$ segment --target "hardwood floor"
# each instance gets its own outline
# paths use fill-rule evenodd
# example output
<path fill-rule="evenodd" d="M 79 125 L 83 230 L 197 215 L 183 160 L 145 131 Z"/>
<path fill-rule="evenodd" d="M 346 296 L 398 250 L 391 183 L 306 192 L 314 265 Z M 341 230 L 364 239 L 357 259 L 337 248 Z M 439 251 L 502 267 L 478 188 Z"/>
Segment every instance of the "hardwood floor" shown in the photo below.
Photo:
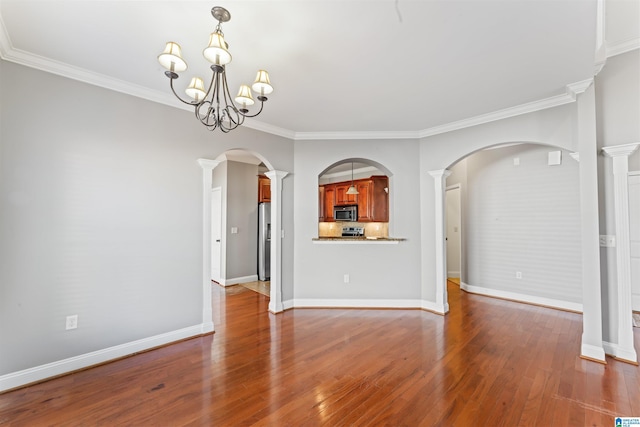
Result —
<path fill-rule="evenodd" d="M 451 313 L 445 317 L 418 310 L 295 309 L 276 316 L 267 312 L 268 297 L 241 287 L 213 287 L 216 333 L 151 351 L 50 381 L 0 395 L 0 425 L 115 425 L 300 426 L 434 426 L 614 426 L 613 416 L 640 416 L 640 368 L 608 358 L 607 366 L 579 359 L 582 315 L 468 294 L 449 284 Z M 635 341 L 640 344 L 640 329 L 635 329 Z"/>

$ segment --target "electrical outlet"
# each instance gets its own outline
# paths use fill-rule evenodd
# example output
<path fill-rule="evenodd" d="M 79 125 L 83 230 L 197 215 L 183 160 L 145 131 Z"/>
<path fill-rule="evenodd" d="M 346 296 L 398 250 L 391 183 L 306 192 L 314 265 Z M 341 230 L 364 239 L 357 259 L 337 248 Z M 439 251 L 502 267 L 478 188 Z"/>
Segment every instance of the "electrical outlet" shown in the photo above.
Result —
<path fill-rule="evenodd" d="M 66 317 L 66 330 L 76 329 L 78 325 L 78 315 L 71 315 Z"/>
<path fill-rule="evenodd" d="M 522 279 L 522 272 L 518 272 L 520 271 L 516 272 L 516 279 Z"/>
<path fill-rule="evenodd" d="M 344 274 L 344 283 L 348 283 L 350 282 L 350 278 L 349 274 Z"/>

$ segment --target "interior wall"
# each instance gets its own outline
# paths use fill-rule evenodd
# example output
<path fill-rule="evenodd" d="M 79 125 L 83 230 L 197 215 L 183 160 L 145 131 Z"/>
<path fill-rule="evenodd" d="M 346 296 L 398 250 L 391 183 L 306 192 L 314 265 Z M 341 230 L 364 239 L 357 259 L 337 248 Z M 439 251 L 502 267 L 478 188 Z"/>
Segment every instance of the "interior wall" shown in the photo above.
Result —
<path fill-rule="evenodd" d="M 468 189 L 468 203 L 465 208 L 468 225 L 466 229 L 468 280 L 467 284 L 483 288 L 575 303 L 582 301 L 581 268 L 580 203 L 578 189 L 578 163 L 566 153 L 562 151 L 562 164 L 553 166 L 547 165 L 548 153 L 557 149 L 526 144 L 477 152 L 467 158 Z"/>
<path fill-rule="evenodd" d="M 257 179 L 258 169 L 256 165 L 231 161 L 227 161 L 228 166 L 227 193 L 226 255 L 226 279 L 231 279 L 257 275 L 257 235 L 258 211 L 257 207 L 258 193 L 258 183 Z M 235 234 L 232 229 L 237 230 Z"/>
<path fill-rule="evenodd" d="M 293 171 L 293 141 L 243 127 L 229 134 L 209 132 L 193 118 L 191 113 L 7 62 L 2 62 L 0 138 L 0 376 L 87 354 L 201 324 L 203 309 L 203 228 L 202 171 L 197 158 L 214 159 L 227 150 L 241 148 L 260 153 L 278 170 Z M 293 249 L 292 234 L 283 237 L 283 294 L 293 295 Z M 283 180 L 283 223 L 285 230 L 293 231 L 293 183 Z M 79 314 L 77 330 L 65 331 L 65 316 Z"/>
<path fill-rule="evenodd" d="M 357 305 L 364 300 L 420 300 L 420 250 L 419 223 L 420 195 L 417 190 L 418 174 L 418 146 L 415 140 L 390 141 L 386 140 L 350 141 L 328 140 L 324 141 L 297 141 L 295 145 L 295 251 L 296 255 L 294 275 L 295 287 L 294 300 L 315 301 L 321 304 L 329 301 L 350 301 Z M 355 245 L 351 244 L 313 243 L 318 231 L 318 175 L 327 167 L 343 159 L 360 158 L 378 162 L 390 171 L 390 236 L 408 239 L 395 245 L 372 243 Z M 351 283 L 344 283 L 344 274 L 349 274 Z"/>
<path fill-rule="evenodd" d="M 598 148 L 640 142 L 640 78 L 640 50 L 634 50 L 608 59 L 603 69 L 596 78 L 596 107 L 598 131 Z M 599 227 L 601 235 L 615 235 L 615 219 L 612 159 L 600 156 L 598 160 L 599 206 Z M 600 247 L 601 269 L 602 297 L 608 313 L 616 313 L 617 291 L 615 285 L 617 281 L 616 266 L 616 247 Z M 613 316 L 608 316 L 604 322 L 603 328 L 604 340 L 608 342 L 617 342 L 617 319 Z M 629 171 L 640 171 L 640 149 L 629 157 Z"/>

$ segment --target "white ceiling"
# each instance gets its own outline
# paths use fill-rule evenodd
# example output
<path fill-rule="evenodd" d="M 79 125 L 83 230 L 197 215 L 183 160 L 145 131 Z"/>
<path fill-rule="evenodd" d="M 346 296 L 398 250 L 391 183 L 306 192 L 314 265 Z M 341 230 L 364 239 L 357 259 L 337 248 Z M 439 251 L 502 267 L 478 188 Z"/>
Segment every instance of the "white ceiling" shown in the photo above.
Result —
<path fill-rule="evenodd" d="M 409 134 L 564 94 L 568 85 L 593 77 L 598 0 L 468 0 L 396 1 L 392 0 L 196 1 L 0 0 L 0 15 L 5 31 L 0 33 L 0 51 L 5 58 L 179 107 L 179 103 L 169 92 L 168 81 L 156 59 L 167 40 L 180 43 L 189 68 L 176 82 L 181 92 L 193 75 L 208 76 L 208 64 L 201 54 L 216 23 L 209 13 L 212 6 L 219 5 L 229 9 L 233 19 L 222 27 L 234 61 L 226 68 L 233 93 L 241 82 L 251 83 L 258 68 L 268 69 L 274 89 L 262 113 L 251 126 L 289 135 L 361 133 L 387 135 Z M 638 38 L 635 29 L 628 34 L 618 30 L 617 38 Z M 627 6 L 618 14 L 628 16 Z"/>

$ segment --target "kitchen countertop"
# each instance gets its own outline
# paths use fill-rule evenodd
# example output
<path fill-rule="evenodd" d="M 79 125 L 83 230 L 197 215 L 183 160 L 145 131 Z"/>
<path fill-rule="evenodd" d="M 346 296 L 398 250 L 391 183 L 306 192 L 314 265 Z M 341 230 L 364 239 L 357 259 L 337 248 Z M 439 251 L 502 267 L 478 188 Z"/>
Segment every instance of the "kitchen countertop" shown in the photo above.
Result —
<path fill-rule="evenodd" d="M 356 237 L 344 236 L 346 237 L 337 236 L 335 237 L 319 237 L 311 239 L 315 243 L 371 243 L 375 244 L 379 243 L 396 244 L 399 242 L 408 240 L 405 238 L 379 237 L 369 237 L 369 238 L 360 236 Z"/>

